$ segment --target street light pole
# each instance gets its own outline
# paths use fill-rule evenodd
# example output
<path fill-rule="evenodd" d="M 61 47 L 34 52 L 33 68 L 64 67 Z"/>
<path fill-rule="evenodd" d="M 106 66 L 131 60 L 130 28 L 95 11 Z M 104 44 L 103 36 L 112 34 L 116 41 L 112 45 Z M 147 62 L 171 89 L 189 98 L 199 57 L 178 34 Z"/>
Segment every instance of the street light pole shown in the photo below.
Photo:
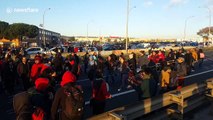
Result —
<path fill-rule="evenodd" d="M 46 46 L 46 40 L 45 36 L 45 32 L 44 28 L 45 30 L 44 25 L 44 19 L 46 11 L 52 9 L 50 8 L 47 9 L 46 8 L 43 14 L 43 26 L 42 24 L 43 30 L 43 42 L 45 48 Z"/>
<path fill-rule="evenodd" d="M 194 17 L 195 16 L 192 16 L 188 17 L 185 21 L 184 34 L 184 40 L 186 40 L 186 32 L 187 24 L 188 20 Z M 183 41 L 182 40 L 182 42 L 183 42 Z"/>
<path fill-rule="evenodd" d="M 209 7 L 205 7 L 209 10 L 209 38 L 210 40 L 211 30 L 211 9 Z"/>
<path fill-rule="evenodd" d="M 209 26 L 208 39 L 210 39 L 211 31 L 211 10 L 208 6 L 204 6 L 206 7 L 202 7 L 208 9 L 209 13 Z M 199 8 L 201 8 L 200 6 Z"/>
<path fill-rule="evenodd" d="M 87 39 L 88 41 L 88 36 L 89 28 L 89 24 L 93 21 L 89 21 L 87 24 Z"/>
<path fill-rule="evenodd" d="M 128 53 L 128 28 L 129 14 L 129 0 L 127 0 L 127 10 L 126 23 L 126 53 Z"/>

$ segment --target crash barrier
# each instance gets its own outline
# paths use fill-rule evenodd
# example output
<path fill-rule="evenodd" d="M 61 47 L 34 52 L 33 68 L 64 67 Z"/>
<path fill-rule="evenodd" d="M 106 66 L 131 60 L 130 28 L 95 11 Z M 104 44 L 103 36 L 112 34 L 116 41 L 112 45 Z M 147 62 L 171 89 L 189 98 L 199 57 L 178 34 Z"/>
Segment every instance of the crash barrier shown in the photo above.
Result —
<path fill-rule="evenodd" d="M 208 80 L 207 81 L 206 83 L 198 84 L 198 83 L 187 86 L 179 90 L 175 90 L 165 93 L 165 94 L 141 101 L 133 104 L 118 108 L 108 112 L 90 118 L 87 120 L 132 120 L 137 118 L 141 118 L 149 120 L 152 119 L 156 120 L 167 119 L 169 117 L 173 119 L 183 119 L 183 115 L 188 112 L 207 102 L 212 98 L 213 98 L 213 78 Z M 150 115 L 153 114 L 154 111 L 156 115 Z"/>

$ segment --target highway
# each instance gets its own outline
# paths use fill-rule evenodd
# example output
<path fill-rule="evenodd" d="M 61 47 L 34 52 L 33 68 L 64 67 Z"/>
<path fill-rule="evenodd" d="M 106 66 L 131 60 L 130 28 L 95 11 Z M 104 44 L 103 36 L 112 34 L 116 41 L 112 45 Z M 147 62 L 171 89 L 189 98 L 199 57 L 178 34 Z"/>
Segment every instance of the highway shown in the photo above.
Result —
<path fill-rule="evenodd" d="M 109 100 L 107 100 L 106 109 L 106 111 L 119 107 L 129 104 L 131 104 L 137 101 L 137 99 L 135 91 L 131 89 L 118 92 L 117 89 L 119 87 L 114 87 L 110 85 L 110 93 L 112 94 L 113 98 Z M 189 85 L 193 83 L 197 83 L 204 82 L 206 79 L 211 78 L 213 77 L 213 62 L 210 58 L 210 60 L 205 60 L 202 68 L 199 68 L 197 67 L 195 72 L 194 72 L 190 75 L 186 77 L 185 82 L 185 86 Z M 0 114 L 2 115 L 1 118 L 3 120 L 14 120 L 15 118 L 15 114 L 13 110 L 12 104 L 13 96 L 7 96 L 1 93 L 0 96 L 1 97 L 0 104 Z M 89 101 L 91 94 L 91 84 L 89 80 L 88 79 L 87 80 L 85 75 L 82 75 L 79 79 L 77 83 L 78 84 L 82 85 L 84 90 L 85 105 L 85 113 L 84 117 L 86 118 L 91 117 L 92 113 L 91 109 L 89 105 Z"/>

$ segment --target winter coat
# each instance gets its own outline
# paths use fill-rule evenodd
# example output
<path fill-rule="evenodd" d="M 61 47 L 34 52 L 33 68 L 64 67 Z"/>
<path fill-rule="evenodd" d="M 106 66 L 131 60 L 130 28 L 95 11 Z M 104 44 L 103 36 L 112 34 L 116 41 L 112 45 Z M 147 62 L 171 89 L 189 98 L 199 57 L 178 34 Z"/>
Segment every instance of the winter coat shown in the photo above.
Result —
<path fill-rule="evenodd" d="M 185 56 L 185 63 L 190 66 L 191 66 L 193 59 L 192 54 L 190 53 L 186 53 Z"/>
<path fill-rule="evenodd" d="M 21 62 L 21 63 L 18 64 L 17 71 L 19 75 L 20 76 L 24 76 L 22 75 L 27 76 L 29 77 L 30 73 L 30 65 L 27 63 L 25 64 Z"/>
<path fill-rule="evenodd" d="M 53 59 L 53 63 L 54 67 L 57 72 L 62 72 L 63 70 L 64 59 L 61 57 L 55 57 L 57 58 Z"/>
<path fill-rule="evenodd" d="M 143 78 L 141 85 L 142 95 L 143 98 L 149 98 L 153 96 L 156 90 L 155 85 L 155 81 L 151 75 L 145 75 Z"/>
<path fill-rule="evenodd" d="M 178 63 L 177 68 L 177 75 L 181 77 L 183 77 L 187 75 L 187 68 L 185 63 L 184 62 L 182 63 Z"/>
<path fill-rule="evenodd" d="M 140 67 L 146 65 L 148 65 L 149 62 L 147 56 L 145 55 L 141 56 L 138 58 L 138 66 Z"/>
<path fill-rule="evenodd" d="M 161 73 L 160 77 L 161 75 L 160 79 L 161 83 L 161 87 L 168 87 L 168 86 L 170 83 L 170 79 L 171 69 L 169 67 L 165 67 L 161 72 Z"/>
<path fill-rule="evenodd" d="M 136 70 L 136 60 L 133 58 L 128 61 L 128 65 L 130 69 L 131 70 L 135 72 Z"/>
<path fill-rule="evenodd" d="M 98 101 L 104 101 L 109 98 L 110 94 L 107 89 L 108 87 L 107 83 L 101 78 L 97 79 L 93 82 L 92 87 L 92 98 L 93 98 Z"/>
<path fill-rule="evenodd" d="M 41 74 L 42 67 L 45 65 L 41 63 L 39 64 L 33 64 L 32 69 L 31 67 L 31 72 L 30 77 L 32 82 L 34 82 Z"/>
<path fill-rule="evenodd" d="M 65 102 L 67 95 L 66 95 L 64 87 L 62 87 L 58 89 L 55 95 L 52 106 L 51 111 L 51 120 L 69 120 L 66 116 L 64 112 L 62 111 L 65 110 Z M 60 116 L 60 119 L 58 119 L 58 116 Z"/>
<path fill-rule="evenodd" d="M 29 95 L 27 91 L 26 91 L 19 93 L 14 96 L 13 99 L 13 108 L 16 115 L 16 120 L 31 120 L 32 114 L 32 104 L 31 104 L 29 99 Z"/>
<path fill-rule="evenodd" d="M 192 51 L 192 56 L 194 61 L 197 61 L 198 59 L 198 55 L 196 51 Z"/>

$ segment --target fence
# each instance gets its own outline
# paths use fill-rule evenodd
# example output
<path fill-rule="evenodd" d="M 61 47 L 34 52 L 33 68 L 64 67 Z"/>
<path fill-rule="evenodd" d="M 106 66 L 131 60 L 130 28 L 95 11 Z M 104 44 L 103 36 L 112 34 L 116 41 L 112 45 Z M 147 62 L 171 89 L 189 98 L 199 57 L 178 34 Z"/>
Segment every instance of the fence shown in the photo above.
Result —
<path fill-rule="evenodd" d="M 208 80 L 207 81 L 206 83 L 198 84 L 193 84 L 185 87 L 180 90 L 176 90 L 165 93 L 165 94 L 141 101 L 131 105 L 129 105 L 115 109 L 111 111 L 90 118 L 87 120 L 132 120 L 137 118 L 150 119 L 158 120 L 159 119 L 165 119 L 170 117 L 172 118 L 179 119 L 183 119 L 183 115 L 188 112 L 201 105 L 207 102 L 212 98 L 213 98 L 213 78 Z M 157 111 L 159 114 L 155 116 L 151 115 L 152 113 Z"/>

